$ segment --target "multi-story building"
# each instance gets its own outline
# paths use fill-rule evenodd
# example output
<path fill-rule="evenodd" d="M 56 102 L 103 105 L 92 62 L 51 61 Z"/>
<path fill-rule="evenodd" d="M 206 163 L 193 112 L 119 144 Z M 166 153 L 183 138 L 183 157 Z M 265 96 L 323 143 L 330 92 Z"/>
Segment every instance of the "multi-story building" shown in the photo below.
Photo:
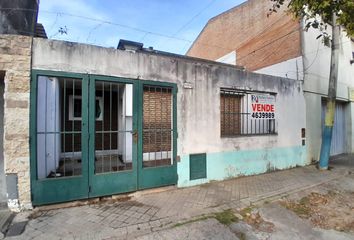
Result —
<path fill-rule="evenodd" d="M 268 0 L 250 0 L 215 17 L 210 19 L 189 50 L 186 55 L 201 58 L 218 61 L 230 64 L 244 66 L 247 70 L 295 80 L 301 82 L 306 101 L 306 131 L 302 134 L 306 135 L 307 156 L 308 162 L 317 161 L 319 157 L 326 96 L 328 92 L 328 85 L 330 65 L 330 55 L 331 49 L 323 44 L 322 39 L 317 37 L 320 33 L 314 29 L 303 31 L 304 19 L 295 19 L 286 13 L 284 5 L 279 11 L 268 16 L 269 10 L 272 6 L 272 2 Z M 354 126 L 353 122 L 354 110 L 353 96 L 354 78 L 354 40 L 348 37 L 343 29 L 340 36 L 339 71 L 337 93 L 337 103 L 335 121 L 331 151 L 331 156 L 346 153 L 354 152 Z M 327 30 L 331 32 L 330 25 Z M 297 111 L 295 108 L 290 111 Z M 289 123 L 289 128 L 293 127 Z"/>

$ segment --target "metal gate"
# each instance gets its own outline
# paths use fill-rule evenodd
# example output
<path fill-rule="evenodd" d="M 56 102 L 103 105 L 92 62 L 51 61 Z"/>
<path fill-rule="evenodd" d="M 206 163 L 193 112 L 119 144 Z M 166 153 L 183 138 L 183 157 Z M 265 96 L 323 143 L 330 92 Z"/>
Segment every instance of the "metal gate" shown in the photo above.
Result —
<path fill-rule="evenodd" d="M 345 121 L 346 117 L 345 112 L 345 108 L 346 104 L 342 102 L 337 101 L 336 104 L 334 123 L 331 146 L 330 156 L 340 155 L 338 154 L 346 153 L 346 133 L 347 135 Z M 322 123 L 321 125 L 323 131 L 324 124 L 326 105 L 326 101 L 322 101 L 322 115 L 321 119 Z"/>
<path fill-rule="evenodd" d="M 167 83 L 134 80 L 102 76 L 33 70 L 32 74 L 31 91 L 31 171 L 32 199 L 33 205 L 39 205 L 115 194 L 142 189 L 177 184 L 176 151 L 176 85 Z"/>

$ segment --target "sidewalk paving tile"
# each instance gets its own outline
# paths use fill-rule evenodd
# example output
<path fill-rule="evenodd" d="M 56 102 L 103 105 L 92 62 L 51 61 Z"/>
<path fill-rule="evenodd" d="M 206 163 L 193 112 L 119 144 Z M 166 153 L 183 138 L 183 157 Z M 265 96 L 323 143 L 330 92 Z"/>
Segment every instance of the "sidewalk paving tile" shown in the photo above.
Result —
<path fill-rule="evenodd" d="M 123 238 L 130 236 L 137 236 L 171 226 L 175 222 L 196 216 L 225 210 L 245 207 L 261 199 L 285 193 L 291 191 L 298 191 L 304 188 L 325 182 L 343 175 L 342 171 L 334 171 L 320 172 L 313 166 L 297 168 L 249 177 L 244 177 L 218 182 L 214 182 L 194 187 L 170 190 L 163 192 L 137 195 L 132 200 L 93 204 L 77 207 L 40 211 L 38 217 L 30 220 L 26 229 L 21 238 L 26 235 L 30 239 L 55 239 L 75 236 L 79 239 L 112 239 L 116 236 Z"/>

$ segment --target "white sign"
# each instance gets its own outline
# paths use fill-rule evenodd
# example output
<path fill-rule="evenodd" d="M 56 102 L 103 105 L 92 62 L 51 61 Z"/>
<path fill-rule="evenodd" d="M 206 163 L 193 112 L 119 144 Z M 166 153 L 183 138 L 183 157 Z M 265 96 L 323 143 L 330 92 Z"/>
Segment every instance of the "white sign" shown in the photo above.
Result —
<path fill-rule="evenodd" d="M 250 94 L 250 101 L 251 117 L 253 118 L 270 119 L 274 119 L 275 117 L 275 96 L 273 95 L 259 94 Z"/>

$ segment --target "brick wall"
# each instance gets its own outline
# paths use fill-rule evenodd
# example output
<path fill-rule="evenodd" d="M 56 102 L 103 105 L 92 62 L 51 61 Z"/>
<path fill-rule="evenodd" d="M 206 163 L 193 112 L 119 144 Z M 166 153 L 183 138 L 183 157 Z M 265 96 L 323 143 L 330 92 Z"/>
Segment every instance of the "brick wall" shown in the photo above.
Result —
<path fill-rule="evenodd" d="M 5 102 L 4 113 L 4 148 L 5 174 L 17 174 L 18 178 L 18 184 L 19 202 L 15 201 L 11 202 L 11 207 L 15 207 L 19 203 L 18 207 L 27 208 L 31 206 L 30 191 L 29 152 L 29 106 L 31 55 L 31 37 L 15 35 L 0 35 L 0 71 L 5 71 L 5 89 L 4 98 Z"/>
<path fill-rule="evenodd" d="M 221 136 L 232 136 L 239 135 L 241 132 L 241 99 L 242 97 L 238 95 L 228 94 L 221 94 L 220 97 L 220 105 L 221 119 L 220 124 L 221 132 Z"/>
<path fill-rule="evenodd" d="M 171 139 L 172 135 L 170 130 L 172 129 L 172 94 L 171 89 L 165 88 L 147 87 L 144 88 L 143 101 L 144 99 L 143 108 L 143 131 L 144 129 L 143 138 L 143 152 L 150 152 L 171 151 Z"/>
<path fill-rule="evenodd" d="M 272 3 L 268 0 L 250 0 L 210 20 L 190 49 L 187 53 L 188 56 L 197 57 L 211 60 L 215 60 L 233 51 L 236 51 L 237 59 L 236 64 L 243 66 L 247 69 L 252 71 L 290 59 L 301 55 L 300 40 L 300 26 L 299 22 L 294 20 L 282 10 L 267 17 L 268 11 Z"/>

